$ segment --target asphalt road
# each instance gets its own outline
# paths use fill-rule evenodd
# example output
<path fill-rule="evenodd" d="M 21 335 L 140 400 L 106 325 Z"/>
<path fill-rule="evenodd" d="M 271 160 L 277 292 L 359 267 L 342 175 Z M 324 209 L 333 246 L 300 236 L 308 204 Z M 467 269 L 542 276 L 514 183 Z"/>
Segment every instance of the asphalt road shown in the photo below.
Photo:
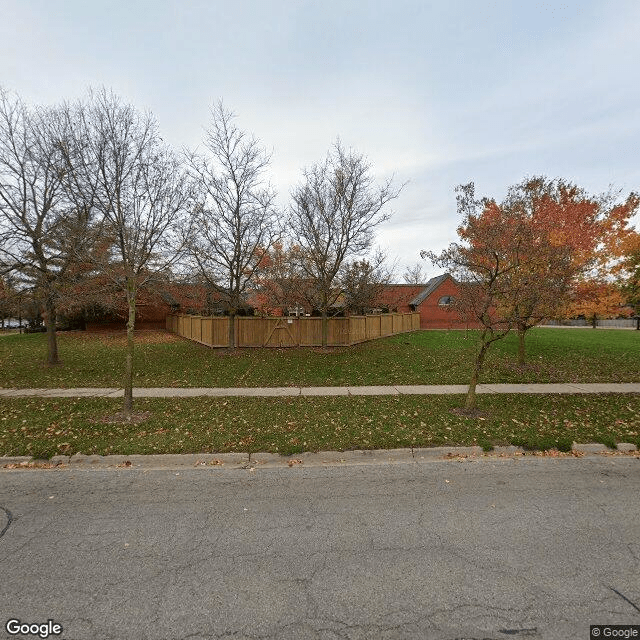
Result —
<path fill-rule="evenodd" d="M 640 624 L 640 459 L 598 457 L 582 459 L 514 459 L 348 467 L 223 470 L 212 468 L 147 471 L 131 469 L 1 471 L 0 480 L 0 637 L 17 638 L 5 630 L 7 621 L 60 624 L 64 631 L 54 639 L 275 639 L 510 638 L 589 639 L 589 624 Z"/>

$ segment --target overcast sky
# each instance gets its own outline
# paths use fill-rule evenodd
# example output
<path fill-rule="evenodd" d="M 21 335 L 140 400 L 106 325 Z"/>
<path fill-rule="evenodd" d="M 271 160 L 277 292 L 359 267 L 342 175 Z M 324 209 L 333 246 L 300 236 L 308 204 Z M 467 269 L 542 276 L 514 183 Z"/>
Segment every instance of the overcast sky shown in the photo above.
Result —
<path fill-rule="evenodd" d="M 379 243 L 400 260 L 399 281 L 403 267 L 418 262 L 420 249 L 440 250 L 456 238 L 455 185 L 474 181 L 477 193 L 501 199 L 509 186 L 534 173 L 569 179 L 595 193 L 614 186 L 627 192 L 640 189 L 640 2 L 636 0 L 579 0 L 568 2 L 417 0 L 314 0 L 224 0 L 108 0 L 0 0 L 0 85 L 19 93 L 29 103 L 52 103 L 81 97 L 89 86 L 107 86 L 139 108 L 154 112 L 165 138 L 178 147 L 199 145 L 212 103 L 221 98 L 238 116 L 238 126 L 255 134 L 273 154 L 271 178 L 286 206 L 292 185 L 299 181 L 302 168 L 322 159 L 336 137 L 367 156 L 381 180 L 394 173 L 399 183 L 409 181 L 400 198 L 392 204 L 393 216 L 378 232 Z M 438 272 L 425 263 L 430 276 Z"/>

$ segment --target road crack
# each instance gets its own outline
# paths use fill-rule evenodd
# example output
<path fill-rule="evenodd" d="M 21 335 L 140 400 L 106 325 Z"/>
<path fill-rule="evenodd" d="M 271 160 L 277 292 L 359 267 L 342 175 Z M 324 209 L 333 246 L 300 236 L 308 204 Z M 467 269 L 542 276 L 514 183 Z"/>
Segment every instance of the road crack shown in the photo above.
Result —
<path fill-rule="evenodd" d="M 613 587 L 608 587 L 608 588 L 633 607 L 639 614 L 640 612 L 640 608 L 633 602 Z"/>
<path fill-rule="evenodd" d="M 7 522 L 3 529 L 0 532 L 0 537 L 1 539 L 9 528 L 13 521 L 13 516 L 11 512 L 7 509 L 1 506 L 0 505 L 0 510 L 5 513 L 7 518 Z"/>

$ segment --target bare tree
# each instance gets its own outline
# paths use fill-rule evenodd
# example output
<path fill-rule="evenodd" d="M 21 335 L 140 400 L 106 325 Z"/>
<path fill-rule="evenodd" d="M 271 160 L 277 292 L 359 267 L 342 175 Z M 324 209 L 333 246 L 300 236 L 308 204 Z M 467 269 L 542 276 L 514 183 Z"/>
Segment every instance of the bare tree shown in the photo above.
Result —
<path fill-rule="evenodd" d="M 30 109 L 19 99 L 0 89 L 0 259 L 6 271 L 12 270 L 18 274 L 21 289 L 30 288 L 37 299 L 41 300 L 45 311 L 47 335 L 47 364 L 53 365 L 59 364 L 56 330 L 57 307 L 65 280 L 76 259 L 76 249 L 85 242 L 87 224 L 86 211 L 77 209 L 67 198 L 65 188 L 66 169 L 59 142 L 60 136 L 64 136 L 64 114 L 61 108 L 40 108 Z"/>
<path fill-rule="evenodd" d="M 426 283 L 426 276 L 424 272 L 423 267 L 421 263 L 417 262 L 416 264 L 406 269 L 403 275 L 404 281 L 408 284 L 418 285 Z"/>
<path fill-rule="evenodd" d="M 398 197 L 402 187 L 394 187 L 391 179 L 378 188 L 375 184 L 371 172 L 371 166 L 364 156 L 352 150 L 346 150 L 338 140 L 328 154 L 325 160 L 305 170 L 303 183 L 294 189 L 290 218 L 290 229 L 294 242 L 299 245 L 301 254 L 300 269 L 313 288 L 315 304 L 322 314 L 322 346 L 326 348 L 328 332 L 328 310 L 335 302 L 340 292 L 337 277 L 345 261 L 364 255 L 372 244 L 376 227 L 391 216 L 382 210 L 388 202 Z"/>
<path fill-rule="evenodd" d="M 73 145 L 67 149 L 69 173 L 68 187 L 76 199 L 80 199 L 95 212 L 98 220 L 93 230 L 100 242 L 101 249 L 86 256 L 95 271 L 105 275 L 125 294 L 128 308 L 126 365 L 125 369 L 123 415 L 130 418 L 133 407 L 133 376 L 134 332 L 138 291 L 162 277 L 179 258 L 188 236 L 191 195 L 188 179 L 178 159 L 160 138 L 156 121 L 150 113 L 141 114 L 133 107 L 124 103 L 111 92 L 103 89 L 91 95 L 86 106 L 79 105 L 70 119 L 74 127 Z"/>
<path fill-rule="evenodd" d="M 241 305 L 248 286 L 256 279 L 264 252 L 269 250 L 277 236 L 274 190 L 263 182 L 263 175 L 271 160 L 258 140 L 239 129 L 234 123 L 235 115 L 218 102 L 211 110 L 212 122 L 204 143 L 205 154 L 188 153 L 189 171 L 197 183 L 199 203 L 195 221 L 196 232 L 190 245 L 190 254 L 207 284 L 216 290 L 229 305 L 229 348 L 235 348 L 235 317 Z"/>
<path fill-rule="evenodd" d="M 407 284 L 425 284 L 428 279 L 421 264 L 417 261 L 412 267 L 408 267 L 402 275 L 402 277 Z"/>

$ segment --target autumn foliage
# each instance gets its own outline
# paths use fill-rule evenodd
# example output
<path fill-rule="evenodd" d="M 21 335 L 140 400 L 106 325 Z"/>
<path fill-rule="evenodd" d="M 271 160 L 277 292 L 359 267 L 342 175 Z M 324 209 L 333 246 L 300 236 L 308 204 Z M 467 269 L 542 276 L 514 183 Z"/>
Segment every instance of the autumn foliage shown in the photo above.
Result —
<path fill-rule="evenodd" d="M 626 304 L 634 311 L 635 315 L 640 316 L 640 232 L 634 230 L 629 232 L 620 245 L 620 254 L 621 258 L 615 267 L 615 271 L 621 291 L 624 297 Z"/>
<path fill-rule="evenodd" d="M 619 204 L 615 193 L 594 197 L 575 185 L 560 179 L 551 180 L 545 177 L 533 177 L 511 187 L 501 204 L 490 198 L 476 199 L 473 183 L 458 187 L 458 210 L 464 219 L 458 229 L 459 240 L 439 255 L 426 252 L 422 254 L 441 267 L 447 268 L 460 283 L 460 294 L 455 303 L 458 311 L 481 327 L 479 347 L 467 397 L 467 409 L 475 409 L 475 390 L 487 351 L 492 343 L 502 338 L 513 328 L 519 334 L 519 364 L 525 364 L 525 332 L 544 320 L 562 314 L 584 312 L 578 304 L 599 304 L 597 314 L 623 302 L 620 294 L 608 281 L 605 275 L 611 268 L 611 258 L 621 253 L 629 235 L 628 221 L 638 208 L 640 201 L 635 193 Z"/>
<path fill-rule="evenodd" d="M 289 308 L 305 308 L 309 306 L 306 294 L 308 287 L 303 278 L 298 267 L 299 263 L 302 258 L 301 251 L 297 245 L 287 246 L 279 241 L 274 243 L 269 250 L 263 250 L 255 280 L 257 292 L 251 296 L 252 306 L 262 315 L 279 315 Z"/>
<path fill-rule="evenodd" d="M 583 316 L 595 329 L 598 318 L 607 318 L 631 315 L 632 310 L 625 305 L 625 298 L 620 288 L 615 283 L 604 280 L 587 279 L 577 282 L 573 290 L 574 300 L 569 304 L 567 314 L 573 316 Z"/>

